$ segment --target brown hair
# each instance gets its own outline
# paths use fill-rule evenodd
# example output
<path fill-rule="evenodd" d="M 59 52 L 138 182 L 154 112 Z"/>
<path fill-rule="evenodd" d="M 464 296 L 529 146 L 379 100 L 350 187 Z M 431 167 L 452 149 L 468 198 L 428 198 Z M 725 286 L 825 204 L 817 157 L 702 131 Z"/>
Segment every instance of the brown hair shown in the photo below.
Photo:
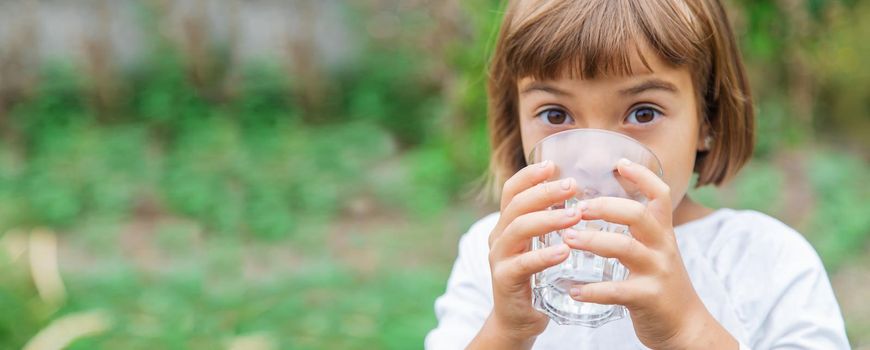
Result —
<path fill-rule="evenodd" d="M 490 66 L 488 85 L 490 141 L 492 148 L 490 171 L 495 189 L 500 189 L 504 181 L 526 165 L 519 128 L 517 81 L 521 78 L 552 79 L 562 74 L 585 79 L 607 74 L 627 75 L 631 73 L 630 58 L 636 53 L 649 68 L 639 49 L 642 43 L 671 65 L 688 67 L 692 76 L 702 122 L 714 140 L 709 151 L 699 152 L 695 167 L 699 177 L 696 187 L 711 184 L 719 185 L 737 172 L 751 156 L 754 143 L 754 113 L 744 66 L 724 9 L 718 0 L 519 0 L 508 3 Z"/>

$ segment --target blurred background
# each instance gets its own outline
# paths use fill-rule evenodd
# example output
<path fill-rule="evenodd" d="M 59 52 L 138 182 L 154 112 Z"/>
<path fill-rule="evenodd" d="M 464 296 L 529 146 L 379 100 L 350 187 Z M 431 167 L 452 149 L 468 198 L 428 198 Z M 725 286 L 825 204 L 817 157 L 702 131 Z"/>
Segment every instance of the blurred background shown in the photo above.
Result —
<path fill-rule="evenodd" d="M 476 220 L 497 207 L 477 197 L 487 165 L 485 67 L 504 4 L 497 0 L 287 0 L 0 0 L 0 349 L 58 349 L 420 349 L 425 333 L 434 326 L 433 301 L 443 292 L 460 236 Z M 758 144 L 754 159 L 734 181 L 720 189 L 704 188 L 691 193 L 709 206 L 756 209 L 775 216 L 802 232 L 821 254 L 834 284 L 854 348 L 870 349 L 870 208 L 870 72 L 865 61 L 870 55 L 870 1 L 844 0 L 726 0 L 748 66 L 758 109 Z"/>

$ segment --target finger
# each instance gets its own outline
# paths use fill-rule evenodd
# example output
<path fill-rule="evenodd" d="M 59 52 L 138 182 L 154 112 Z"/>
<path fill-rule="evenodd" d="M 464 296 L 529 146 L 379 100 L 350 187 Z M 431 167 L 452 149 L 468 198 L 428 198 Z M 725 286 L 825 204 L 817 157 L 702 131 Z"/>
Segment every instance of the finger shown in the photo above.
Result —
<path fill-rule="evenodd" d="M 567 229 L 562 232 L 563 240 L 570 248 L 588 251 L 600 256 L 617 259 L 624 265 L 633 271 L 638 272 L 643 270 L 645 266 L 648 266 L 652 257 L 652 253 L 649 248 L 630 236 L 611 232 L 601 231 L 579 231 L 572 229 Z"/>
<path fill-rule="evenodd" d="M 500 209 L 504 210 L 508 203 L 512 201 L 513 197 L 519 193 L 547 179 L 552 175 L 554 168 L 551 161 L 544 161 L 539 163 L 528 165 L 509 178 L 504 184 L 500 204 Z"/>
<path fill-rule="evenodd" d="M 513 200 L 516 195 L 538 184 L 552 176 L 554 169 L 552 161 L 544 161 L 542 162 L 529 165 L 521 169 L 507 180 L 503 186 L 500 202 L 500 216 L 498 221 L 491 233 L 489 239 L 490 247 L 503 230 L 515 217 L 506 215 L 505 209 Z"/>
<path fill-rule="evenodd" d="M 563 202 L 576 194 L 576 182 L 572 177 L 554 182 L 542 182 L 515 195 L 509 204 L 501 211 L 499 221 L 496 225 L 490 237 L 490 246 L 502 235 L 505 228 L 518 217 L 525 214 L 546 209 L 556 203 Z"/>
<path fill-rule="evenodd" d="M 623 305 L 629 307 L 642 303 L 641 299 L 644 294 L 639 291 L 639 285 L 632 280 L 626 280 L 624 281 L 615 281 L 599 282 L 572 286 L 569 290 L 569 294 L 574 300 L 599 304 L 612 305 Z"/>
<path fill-rule="evenodd" d="M 513 284 L 527 284 L 531 275 L 562 262 L 567 258 L 570 250 L 566 244 L 560 244 L 537 250 L 530 251 L 513 257 L 496 266 L 493 272 L 493 278 L 497 280 L 500 279 L 507 281 Z"/>
<path fill-rule="evenodd" d="M 572 178 L 566 178 L 558 181 L 544 182 L 536 185 L 516 195 L 503 211 L 503 215 L 515 218 L 527 213 L 546 209 L 557 203 L 563 202 L 576 194 L 576 181 Z"/>
<path fill-rule="evenodd" d="M 512 255 L 525 250 L 528 246 L 529 239 L 551 232 L 576 225 L 580 219 L 579 211 L 575 208 L 566 208 L 564 209 L 537 211 L 522 215 L 518 217 L 507 226 L 500 237 L 495 241 L 491 248 L 494 256 L 499 257 Z"/>
<path fill-rule="evenodd" d="M 626 159 L 621 159 L 617 164 L 617 169 L 620 175 L 631 182 L 637 184 L 640 190 L 649 200 L 649 204 L 656 218 L 664 224 L 670 225 L 672 218 L 671 196 L 670 188 L 661 178 L 652 171 L 646 167 L 630 161 Z"/>
<path fill-rule="evenodd" d="M 660 225 L 648 209 L 648 207 L 634 200 L 616 197 L 598 197 L 591 199 L 582 201 L 578 203 L 582 216 L 584 220 L 596 220 L 600 219 L 612 223 L 627 225 L 633 237 L 647 245 L 655 245 L 663 240 L 656 233 L 660 231 Z"/>

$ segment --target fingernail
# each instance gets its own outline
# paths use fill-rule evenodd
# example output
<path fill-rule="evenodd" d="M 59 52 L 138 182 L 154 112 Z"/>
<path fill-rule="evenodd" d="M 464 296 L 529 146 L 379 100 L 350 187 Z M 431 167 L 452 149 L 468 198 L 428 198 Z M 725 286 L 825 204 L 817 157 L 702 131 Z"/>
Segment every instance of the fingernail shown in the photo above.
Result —
<path fill-rule="evenodd" d="M 541 168 L 546 168 L 550 163 L 550 161 L 549 160 L 545 160 L 539 163 L 538 162 L 538 167 Z"/>
<path fill-rule="evenodd" d="M 566 229 L 563 234 L 565 239 L 571 241 L 576 240 L 577 238 L 577 232 L 571 229 Z"/>
<path fill-rule="evenodd" d="M 571 287 L 569 291 L 570 295 L 575 298 L 579 298 L 580 296 L 580 287 Z"/>
<path fill-rule="evenodd" d="M 581 212 L 585 212 L 588 209 L 589 205 L 588 206 L 588 201 L 584 200 L 577 203 L 577 207 Z"/>
<path fill-rule="evenodd" d="M 577 209 L 573 207 L 570 207 L 565 209 L 565 213 L 567 217 L 574 217 L 577 213 Z"/>
<path fill-rule="evenodd" d="M 560 181 L 560 186 L 562 190 L 566 190 L 566 191 L 570 189 L 573 181 L 573 178 L 566 178 Z"/>
<path fill-rule="evenodd" d="M 630 167 L 633 163 L 629 160 L 625 158 L 621 158 L 618 162 L 618 164 L 624 167 Z"/>

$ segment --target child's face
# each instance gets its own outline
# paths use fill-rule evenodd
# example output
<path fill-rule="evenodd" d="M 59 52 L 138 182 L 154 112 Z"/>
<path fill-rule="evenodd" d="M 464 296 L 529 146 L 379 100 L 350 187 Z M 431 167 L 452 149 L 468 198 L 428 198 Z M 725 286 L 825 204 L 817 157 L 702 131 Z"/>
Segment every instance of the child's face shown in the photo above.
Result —
<path fill-rule="evenodd" d="M 610 76 L 587 80 L 563 78 L 541 81 L 530 78 L 521 79 L 518 83 L 520 124 L 524 154 L 528 154 L 533 146 L 541 139 L 556 132 L 576 128 L 592 128 L 609 130 L 625 134 L 643 143 L 653 151 L 662 163 L 665 181 L 671 188 L 673 206 L 678 205 L 686 193 L 693 171 L 696 155 L 704 136 L 699 118 L 695 92 L 688 68 L 677 68 L 666 65 L 653 53 L 642 49 L 643 54 L 652 70 L 648 70 L 637 56 L 632 60 L 633 74 L 629 76 Z"/>

